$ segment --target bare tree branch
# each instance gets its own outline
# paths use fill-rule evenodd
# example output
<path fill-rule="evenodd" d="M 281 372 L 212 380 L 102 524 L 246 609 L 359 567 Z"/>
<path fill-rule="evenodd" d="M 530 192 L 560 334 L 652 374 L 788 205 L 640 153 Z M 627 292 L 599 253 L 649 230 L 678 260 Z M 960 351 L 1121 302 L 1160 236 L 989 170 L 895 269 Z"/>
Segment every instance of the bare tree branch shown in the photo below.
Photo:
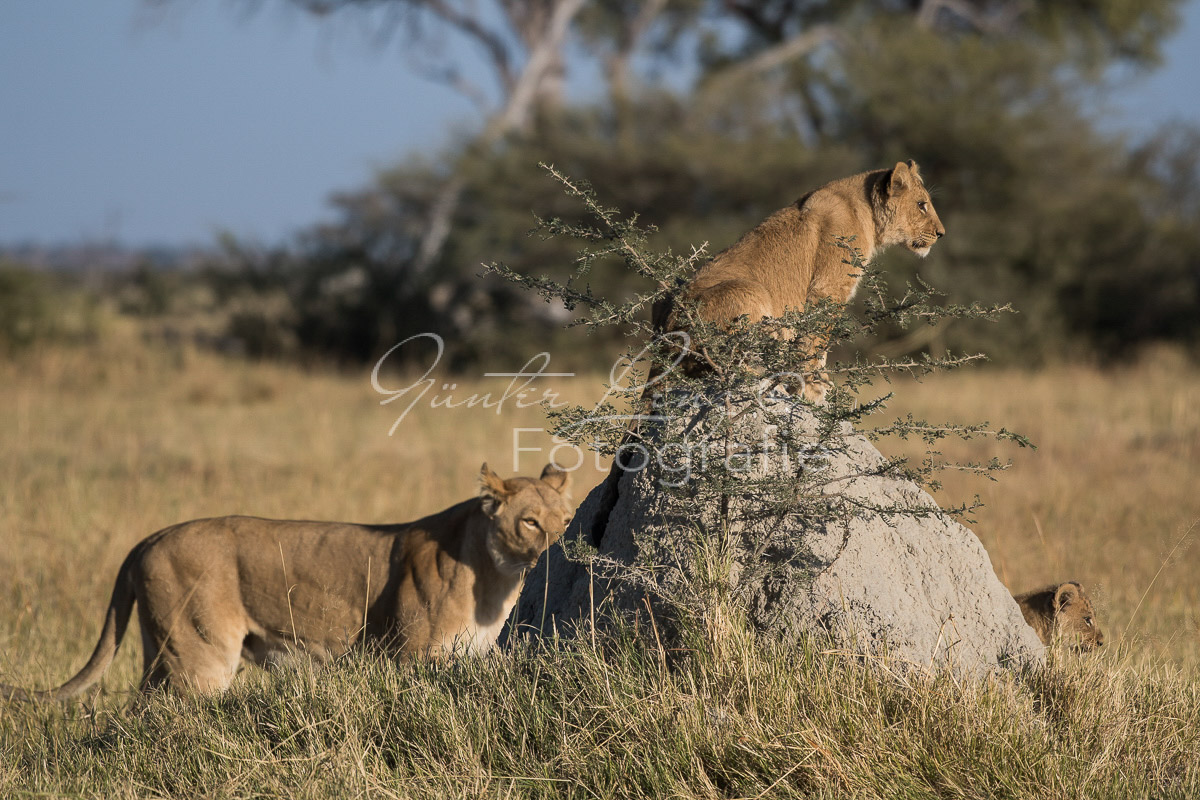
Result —
<path fill-rule="evenodd" d="M 488 120 L 473 146 L 476 151 L 484 151 L 506 134 L 527 124 L 543 81 L 552 69 L 558 68 L 562 50 L 571 22 L 583 7 L 585 0 L 554 0 L 554 8 L 540 35 L 534 37 L 528 25 L 515 26 L 523 29 L 522 36 L 534 42 L 528 58 L 505 98 L 502 108 Z M 432 206 L 425 234 L 421 241 L 413 268 L 417 275 L 426 272 L 439 256 L 451 230 L 453 217 L 466 184 L 465 178 L 459 172 L 449 179 L 440 190 Z"/>
<path fill-rule="evenodd" d="M 513 92 L 516 79 L 513 74 L 509 49 L 501 35 L 495 31 L 486 29 L 474 14 L 461 12 L 442 0 L 410 0 L 418 5 L 426 8 L 445 22 L 473 39 L 484 48 L 488 55 L 505 94 L 509 95 Z"/>
<path fill-rule="evenodd" d="M 483 50 L 495 73 L 504 94 L 511 93 L 514 80 L 511 51 L 503 32 L 486 27 L 481 21 L 481 17 L 470 9 L 459 9 L 446 0 L 291 0 L 294 4 L 315 15 L 329 15 L 339 10 L 354 7 L 364 8 L 384 7 L 389 16 L 396 16 L 403 10 L 414 12 L 426 11 L 447 25 L 475 42 Z M 381 28 L 381 35 L 386 37 L 392 25 L 386 25 Z"/>
<path fill-rule="evenodd" d="M 815 25 L 806 31 L 760 52 L 751 58 L 734 64 L 724 69 L 711 79 L 703 90 L 705 94 L 718 95 L 729 91 L 748 79 L 770 71 L 790 62 L 805 57 L 824 44 L 836 40 L 838 33 L 834 25 Z"/>
<path fill-rule="evenodd" d="M 497 122 L 498 128 L 492 136 L 497 136 L 524 125 L 528 119 L 541 82 L 560 57 L 570 23 L 583 7 L 585 0 L 559 0 L 542 34 L 533 46 L 528 59 L 515 83 Z"/>
<path fill-rule="evenodd" d="M 469 79 L 456 67 L 450 66 L 439 67 L 432 65 L 421 64 L 414 59 L 410 59 L 411 68 L 429 81 L 443 84 L 467 98 L 482 115 L 487 115 L 492 108 L 492 102 L 483 86 Z"/>
<path fill-rule="evenodd" d="M 619 99 L 625 98 L 628 94 L 630 60 L 640 44 L 642 39 L 665 8 L 669 0 L 646 0 L 640 7 L 638 13 L 623 26 L 618 37 L 614 51 L 606 60 L 605 66 L 612 96 Z"/>
<path fill-rule="evenodd" d="M 1012 0 L 1001 5 L 988 12 L 981 4 L 977 5 L 968 0 L 922 0 L 916 15 L 916 24 L 922 28 L 931 29 L 936 25 L 938 12 L 944 9 L 972 29 L 983 34 L 1003 34 L 1012 32 L 1022 14 L 1029 10 L 1031 4 L 1025 0 Z"/>

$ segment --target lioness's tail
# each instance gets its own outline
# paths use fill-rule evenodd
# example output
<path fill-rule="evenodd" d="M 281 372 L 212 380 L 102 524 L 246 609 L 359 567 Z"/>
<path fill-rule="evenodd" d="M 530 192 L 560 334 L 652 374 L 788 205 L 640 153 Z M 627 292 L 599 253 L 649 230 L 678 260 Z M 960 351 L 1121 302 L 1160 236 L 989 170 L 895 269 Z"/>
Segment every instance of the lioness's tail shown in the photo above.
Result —
<path fill-rule="evenodd" d="M 27 701 L 42 699 L 53 700 L 63 700 L 79 695 L 100 679 L 111 663 L 126 631 L 135 599 L 133 575 L 135 559 L 141 548 L 134 548 L 119 570 L 99 640 L 88 662 L 75 676 L 59 687 L 47 690 L 27 690 L 0 684 L 0 699 Z"/>

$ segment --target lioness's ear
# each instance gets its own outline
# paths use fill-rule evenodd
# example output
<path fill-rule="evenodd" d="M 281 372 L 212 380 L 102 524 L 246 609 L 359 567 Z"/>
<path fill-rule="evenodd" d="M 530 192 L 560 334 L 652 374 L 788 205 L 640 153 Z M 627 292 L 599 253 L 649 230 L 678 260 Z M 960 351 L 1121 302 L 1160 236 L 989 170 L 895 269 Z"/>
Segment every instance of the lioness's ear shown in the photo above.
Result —
<path fill-rule="evenodd" d="M 548 484 L 560 494 L 565 494 L 570 482 L 570 473 L 559 469 L 551 463 L 546 465 L 541 474 L 540 479 Z"/>
<path fill-rule="evenodd" d="M 908 187 L 910 183 L 910 173 L 909 164 L 915 165 L 913 161 L 905 162 L 897 162 L 894 167 L 889 178 L 888 188 L 889 194 L 893 194 L 902 191 Z"/>
<path fill-rule="evenodd" d="M 1071 582 L 1060 584 L 1055 593 L 1055 606 L 1058 610 L 1062 608 L 1078 599 L 1080 587 L 1078 583 Z"/>
<path fill-rule="evenodd" d="M 483 511 L 490 516 L 494 516 L 501 511 L 509 495 L 504 482 L 500 477 L 490 470 L 486 462 L 481 465 L 480 476 L 480 496 L 483 500 L 482 507 Z"/>

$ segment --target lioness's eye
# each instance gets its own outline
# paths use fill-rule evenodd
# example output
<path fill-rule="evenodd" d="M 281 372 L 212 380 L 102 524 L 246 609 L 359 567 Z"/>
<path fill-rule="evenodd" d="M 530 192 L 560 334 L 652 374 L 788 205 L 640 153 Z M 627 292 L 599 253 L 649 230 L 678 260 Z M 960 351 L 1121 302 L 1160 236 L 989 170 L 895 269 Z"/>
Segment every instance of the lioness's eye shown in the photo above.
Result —
<path fill-rule="evenodd" d="M 1093 618 L 1091 617 L 1085 617 L 1084 620 L 1085 624 L 1089 626 L 1093 626 Z"/>
<path fill-rule="evenodd" d="M 924 201 L 919 201 L 918 204 L 919 209 L 923 212 L 927 212 L 928 204 Z"/>
<path fill-rule="evenodd" d="M 527 518 L 522 520 L 522 524 L 531 527 L 539 527 L 537 521 L 531 518 Z"/>

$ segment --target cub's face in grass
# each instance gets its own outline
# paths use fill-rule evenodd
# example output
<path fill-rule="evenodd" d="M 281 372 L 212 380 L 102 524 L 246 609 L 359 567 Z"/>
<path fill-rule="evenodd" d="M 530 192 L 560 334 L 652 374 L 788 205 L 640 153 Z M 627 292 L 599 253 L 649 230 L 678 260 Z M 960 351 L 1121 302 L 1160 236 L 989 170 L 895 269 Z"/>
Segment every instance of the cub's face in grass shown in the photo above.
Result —
<path fill-rule="evenodd" d="M 1080 583 L 1072 581 L 1041 588 L 1015 597 L 1026 621 L 1038 634 L 1043 643 L 1048 645 L 1057 640 L 1081 652 L 1090 651 L 1103 645 L 1104 635 L 1097 622 L 1092 602 Z"/>

